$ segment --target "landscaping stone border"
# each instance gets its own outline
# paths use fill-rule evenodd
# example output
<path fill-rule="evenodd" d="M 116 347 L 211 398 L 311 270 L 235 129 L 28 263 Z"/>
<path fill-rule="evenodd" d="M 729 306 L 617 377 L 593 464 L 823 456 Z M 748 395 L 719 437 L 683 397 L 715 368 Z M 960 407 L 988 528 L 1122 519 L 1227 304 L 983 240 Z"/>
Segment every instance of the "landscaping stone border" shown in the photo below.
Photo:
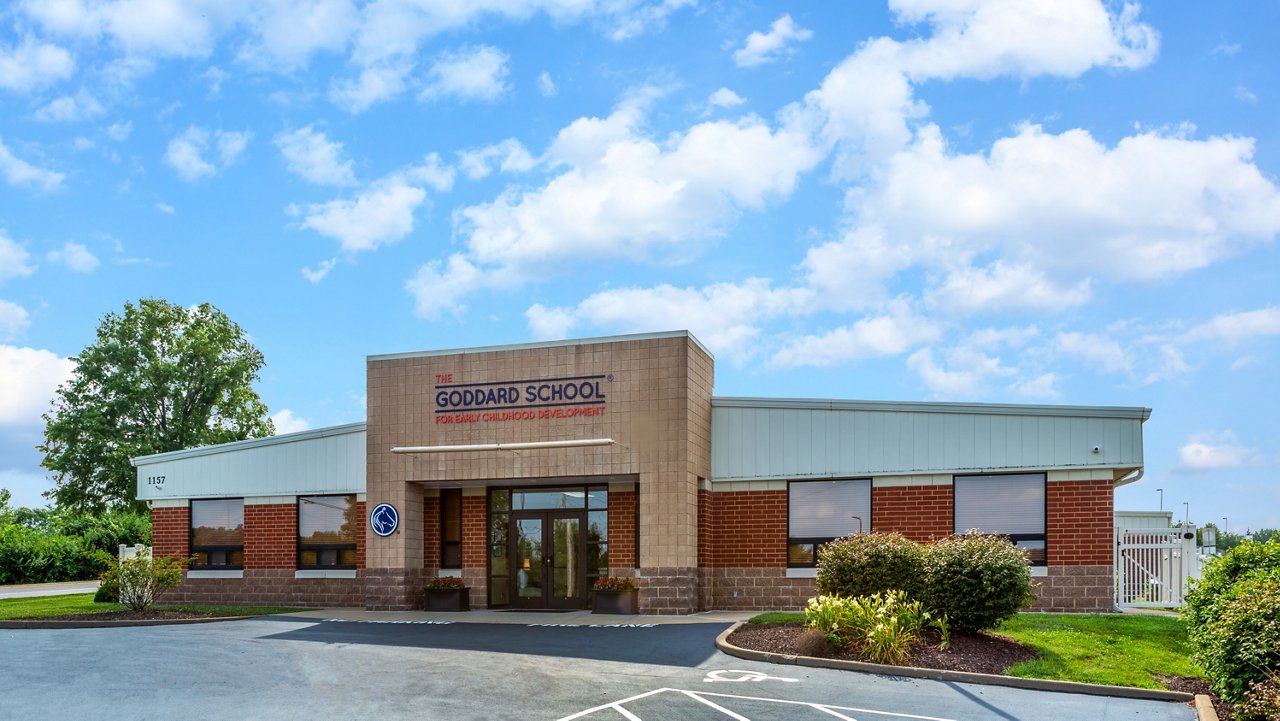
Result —
<path fill-rule="evenodd" d="M 902 676 L 954 682 L 994 685 L 1026 689 L 1163 701 L 1192 702 L 1195 698 L 1193 694 L 1175 691 L 1147 689 L 1017 677 L 914 667 L 885 665 L 863 662 L 774 653 L 744 649 L 728 642 L 728 637 L 746 622 L 737 622 L 716 637 L 716 648 L 729 655 L 746 659 L 778 664 L 857 671 L 893 676 Z"/>
<path fill-rule="evenodd" d="M 250 615 L 185 619 L 147 619 L 125 620 L 46 620 L 38 619 L 0 621 L 0 629 L 65 629 L 88 628 L 106 628 L 140 626 L 175 625 L 197 624 L 263 617 Z"/>

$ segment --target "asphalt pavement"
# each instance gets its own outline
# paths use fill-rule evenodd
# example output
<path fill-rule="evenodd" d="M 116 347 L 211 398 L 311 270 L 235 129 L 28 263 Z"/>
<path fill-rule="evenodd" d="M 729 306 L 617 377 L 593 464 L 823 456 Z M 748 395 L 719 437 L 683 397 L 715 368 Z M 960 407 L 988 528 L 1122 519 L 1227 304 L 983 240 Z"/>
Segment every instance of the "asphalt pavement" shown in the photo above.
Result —
<path fill-rule="evenodd" d="M 1062 720 L 1189 721 L 1196 714 L 1182 703 L 1133 700 L 963 684 L 768 664 L 729 657 L 714 649 L 714 637 L 729 624 L 564 623 L 553 615 L 533 624 L 453 623 L 446 620 L 329 620 L 280 616 L 199 625 L 67 630 L 0 630 L 0 673 L 7 683 L 0 697 L 0 719 L 322 719 L 478 719 L 694 721 L 830 721 L 834 718 L 864 721 L 1055 721 Z"/>

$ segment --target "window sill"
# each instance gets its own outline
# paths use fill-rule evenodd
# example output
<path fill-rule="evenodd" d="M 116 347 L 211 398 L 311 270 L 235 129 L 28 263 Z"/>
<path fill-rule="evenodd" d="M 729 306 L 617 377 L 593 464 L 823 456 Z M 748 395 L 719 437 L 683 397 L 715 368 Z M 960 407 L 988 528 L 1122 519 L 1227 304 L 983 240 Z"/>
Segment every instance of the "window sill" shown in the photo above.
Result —
<path fill-rule="evenodd" d="M 243 569 L 239 570 L 193 570 L 187 572 L 187 579 L 238 579 L 243 578 Z"/>
<path fill-rule="evenodd" d="M 437 577 L 452 576 L 461 577 L 462 571 L 460 568 L 456 569 L 446 569 L 442 568 L 437 570 Z"/>
<path fill-rule="evenodd" d="M 788 568 L 786 571 L 786 578 L 816 578 L 817 572 L 817 568 Z"/>
<path fill-rule="evenodd" d="M 1032 566 L 1030 569 L 1032 577 L 1048 577 L 1048 566 Z"/>
<path fill-rule="evenodd" d="M 299 569 L 295 571 L 295 578 L 356 578 L 358 573 L 356 569 Z"/>

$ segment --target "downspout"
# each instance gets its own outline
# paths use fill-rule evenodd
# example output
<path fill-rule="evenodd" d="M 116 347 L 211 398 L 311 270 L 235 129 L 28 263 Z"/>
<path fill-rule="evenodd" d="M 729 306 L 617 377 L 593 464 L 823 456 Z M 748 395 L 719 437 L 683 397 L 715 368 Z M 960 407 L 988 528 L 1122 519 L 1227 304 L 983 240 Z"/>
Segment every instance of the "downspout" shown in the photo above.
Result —
<path fill-rule="evenodd" d="M 1128 476 L 1123 477 L 1115 481 L 1115 486 L 1118 486 L 1139 481 L 1143 478 L 1145 471 L 1145 467 L 1139 467 Z"/>

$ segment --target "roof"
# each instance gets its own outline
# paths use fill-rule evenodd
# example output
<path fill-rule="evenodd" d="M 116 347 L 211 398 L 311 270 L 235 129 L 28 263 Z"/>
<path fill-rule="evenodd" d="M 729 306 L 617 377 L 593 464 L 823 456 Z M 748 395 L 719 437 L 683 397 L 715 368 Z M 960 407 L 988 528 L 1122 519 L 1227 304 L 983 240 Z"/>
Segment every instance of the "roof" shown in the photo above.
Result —
<path fill-rule="evenodd" d="M 339 435 L 366 432 L 366 422 L 357 422 L 341 425 L 331 426 L 292 433 L 174 451 L 135 457 L 130 459 L 134 467 L 155 463 L 181 459 L 292 443 Z"/>
<path fill-rule="evenodd" d="M 739 397 L 712 396 L 712 407 L 852 411 L 876 411 L 989 415 L 1030 415 L 1054 417 L 1124 418 L 1145 421 L 1150 417 L 1151 409 L 1141 407 L 1090 406 L 1032 404 L 998 404 L 976 403 L 847 400 L 829 399 Z"/>
<path fill-rule="evenodd" d="M 525 350 L 640 341 L 669 338 L 687 338 L 710 357 L 715 357 L 700 341 L 687 330 L 677 330 L 661 332 L 619 335 L 524 343 L 395 353 L 367 355 L 368 361 L 379 361 L 505 351 Z"/>

